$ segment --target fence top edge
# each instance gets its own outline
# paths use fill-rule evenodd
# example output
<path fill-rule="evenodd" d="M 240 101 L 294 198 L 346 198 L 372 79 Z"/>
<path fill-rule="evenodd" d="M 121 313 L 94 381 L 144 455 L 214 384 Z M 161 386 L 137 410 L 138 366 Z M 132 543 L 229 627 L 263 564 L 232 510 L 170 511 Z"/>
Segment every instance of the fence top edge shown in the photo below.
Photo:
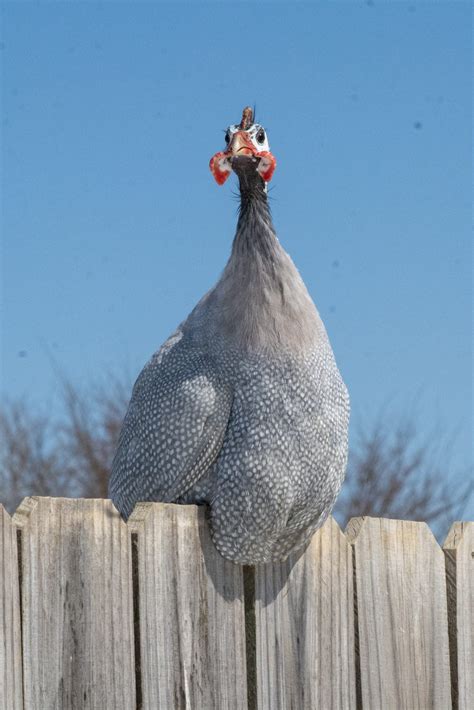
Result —
<path fill-rule="evenodd" d="M 22 527 L 26 526 L 31 515 L 33 511 L 39 503 L 40 497 L 38 496 L 28 496 L 23 499 L 17 508 L 12 517 L 13 523 L 18 527 Z"/>
<path fill-rule="evenodd" d="M 34 496 L 26 496 L 21 502 L 14 513 L 10 515 L 0 501 L 0 509 L 13 520 L 17 526 L 23 526 L 40 501 L 60 502 L 65 501 L 81 501 L 90 504 L 107 501 L 114 510 L 116 509 L 112 502 L 105 498 L 78 498 L 55 496 Z M 185 510 L 191 515 L 196 516 L 199 521 L 203 518 L 203 506 L 157 502 L 140 502 L 136 504 L 128 520 L 128 524 L 132 527 L 145 521 L 150 513 L 157 510 L 172 512 L 179 512 L 183 515 Z M 377 521 L 385 527 L 394 527 L 400 524 L 406 526 L 421 527 L 425 528 L 432 534 L 430 527 L 425 521 L 417 521 L 391 518 L 368 516 L 356 516 L 349 519 L 344 532 L 348 540 L 353 544 L 365 526 L 372 525 Z M 447 549 L 452 549 L 459 545 L 462 537 L 474 525 L 474 521 L 456 521 L 452 523 L 443 546 Z M 330 516 L 328 523 L 337 527 L 342 530 L 334 517 Z"/>
<path fill-rule="evenodd" d="M 0 519 L 2 518 L 8 521 L 9 521 L 13 518 L 12 517 L 3 505 L 4 504 L 0 503 Z"/>
<path fill-rule="evenodd" d="M 44 496 L 28 496 L 23 499 L 12 516 L 13 523 L 19 528 L 25 528 L 36 510 L 47 511 L 53 514 L 60 514 L 73 512 L 87 515 L 102 510 L 108 514 L 112 513 L 120 518 L 120 514 L 115 507 L 111 500 L 104 498 L 79 498 Z M 125 521 L 121 521 L 125 526 Z"/>
<path fill-rule="evenodd" d="M 128 525 L 133 532 L 136 532 L 143 527 L 150 515 L 157 514 L 172 516 L 177 516 L 199 524 L 204 520 L 204 506 L 182 504 L 156 502 L 137 502 L 128 520 Z"/>
<path fill-rule="evenodd" d="M 351 544 L 354 544 L 361 530 L 365 523 L 366 516 L 361 516 L 355 517 L 349 519 L 347 523 L 345 528 L 344 533 L 346 537 Z"/>
<path fill-rule="evenodd" d="M 352 545 L 356 544 L 359 538 L 367 528 L 373 529 L 377 525 L 386 533 L 391 533 L 403 530 L 408 531 L 412 531 L 417 530 L 432 539 L 439 546 L 431 529 L 425 521 L 418 521 L 390 518 L 365 516 L 351 518 L 346 525 L 345 532 L 347 538 Z"/>
<path fill-rule="evenodd" d="M 449 530 L 443 545 L 443 550 L 457 550 L 469 533 L 474 536 L 474 522 L 470 521 L 454 521 Z"/>

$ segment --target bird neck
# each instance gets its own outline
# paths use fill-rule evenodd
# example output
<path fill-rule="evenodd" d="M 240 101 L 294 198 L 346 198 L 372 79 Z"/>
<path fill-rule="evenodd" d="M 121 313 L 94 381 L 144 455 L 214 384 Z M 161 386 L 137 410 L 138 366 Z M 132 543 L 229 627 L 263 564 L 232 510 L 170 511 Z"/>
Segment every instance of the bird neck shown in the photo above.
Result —
<path fill-rule="evenodd" d="M 233 343 L 239 348 L 255 352 L 288 350 L 300 352 L 307 351 L 313 346 L 316 333 L 320 330 L 319 318 L 299 274 L 290 258 L 279 243 L 272 222 L 264 183 L 249 190 L 243 189 L 241 179 L 241 202 L 239 220 L 230 258 L 218 284 L 206 298 L 206 307 L 210 307 L 210 320 L 215 337 L 223 337 L 227 343 Z"/>
<path fill-rule="evenodd" d="M 261 268 L 269 267 L 274 261 L 281 249 L 273 225 L 266 190 L 262 180 L 262 185 L 247 191 L 241 187 L 241 200 L 238 224 L 232 247 L 231 260 L 239 261 L 244 260 L 248 267 L 248 259 L 259 257 L 258 261 Z"/>

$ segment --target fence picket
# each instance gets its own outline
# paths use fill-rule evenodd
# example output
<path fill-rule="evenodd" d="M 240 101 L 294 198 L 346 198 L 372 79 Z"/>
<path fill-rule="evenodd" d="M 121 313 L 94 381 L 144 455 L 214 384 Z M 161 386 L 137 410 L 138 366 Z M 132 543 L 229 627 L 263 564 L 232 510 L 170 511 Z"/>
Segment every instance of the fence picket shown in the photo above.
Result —
<path fill-rule="evenodd" d="M 256 568 L 256 586 L 257 688 L 258 710 L 273 710 L 277 708 L 297 708 L 303 710 L 314 708 L 356 708 L 355 681 L 352 549 L 334 519 L 330 518 L 314 536 L 304 554 L 292 555 L 285 563 L 264 565 Z"/>
<path fill-rule="evenodd" d="M 451 709 L 451 697 L 444 556 L 428 527 L 423 523 L 371 518 L 354 518 L 349 522 L 346 533 L 354 546 L 358 629 L 359 635 L 361 696 L 363 708 L 377 710 L 425 710 L 429 708 L 443 710 Z"/>
<path fill-rule="evenodd" d="M 20 609 L 16 530 L 10 517 L 0 503 L 0 708 L 8 708 L 12 710 L 22 710 L 23 706 L 22 681 L 21 643 Z"/>
<path fill-rule="evenodd" d="M 156 503 L 143 503 L 137 505 L 128 523 L 134 536 L 138 557 L 138 595 L 139 599 L 141 687 L 144 710 L 168 710 L 172 708 L 218 710 L 244 710 L 247 706 L 242 568 L 223 559 L 216 550 L 210 538 L 204 508 Z"/>
<path fill-rule="evenodd" d="M 21 528 L 23 657 L 25 707 L 29 710 L 85 710 L 92 708 L 99 710 L 129 710 L 135 706 L 132 596 L 130 542 L 127 527 L 109 501 L 99 500 L 48 498 L 26 498 L 14 515 L 14 521 Z"/>

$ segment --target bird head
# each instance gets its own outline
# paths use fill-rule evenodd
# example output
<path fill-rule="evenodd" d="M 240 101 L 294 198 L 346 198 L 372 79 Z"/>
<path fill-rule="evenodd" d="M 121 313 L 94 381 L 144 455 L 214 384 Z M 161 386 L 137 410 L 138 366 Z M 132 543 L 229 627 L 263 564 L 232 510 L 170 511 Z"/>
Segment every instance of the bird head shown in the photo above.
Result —
<path fill-rule="evenodd" d="M 276 161 L 269 148 L 268 138 L 265 130 L 260 124 L 253 122 L 253 109 L 247 106 L 243 111 L 241 124 L 229 125 L 225 135 L 226 149 L 215 154 L 210 161 L 210 169 L 217 183 L 222 186 L 233 170 L 240 176 L 245 172 L 256 172 L 262 179 L 266 183 L 270 181 L 276 166 Z"/>

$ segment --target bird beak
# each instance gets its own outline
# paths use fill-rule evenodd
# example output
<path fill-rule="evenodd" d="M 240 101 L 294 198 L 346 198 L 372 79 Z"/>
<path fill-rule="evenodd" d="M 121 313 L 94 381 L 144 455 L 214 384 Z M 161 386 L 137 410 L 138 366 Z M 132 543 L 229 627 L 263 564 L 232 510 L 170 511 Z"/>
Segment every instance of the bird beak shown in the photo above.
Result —
<path fill-rule="evenodd" d="M 258 152 L 249 137 L 246 131 L 239 131 L 234 133 L 231 141 L 228 148 L 227 152 L 232 156 L 239 155 L 254 155 Z"/>

